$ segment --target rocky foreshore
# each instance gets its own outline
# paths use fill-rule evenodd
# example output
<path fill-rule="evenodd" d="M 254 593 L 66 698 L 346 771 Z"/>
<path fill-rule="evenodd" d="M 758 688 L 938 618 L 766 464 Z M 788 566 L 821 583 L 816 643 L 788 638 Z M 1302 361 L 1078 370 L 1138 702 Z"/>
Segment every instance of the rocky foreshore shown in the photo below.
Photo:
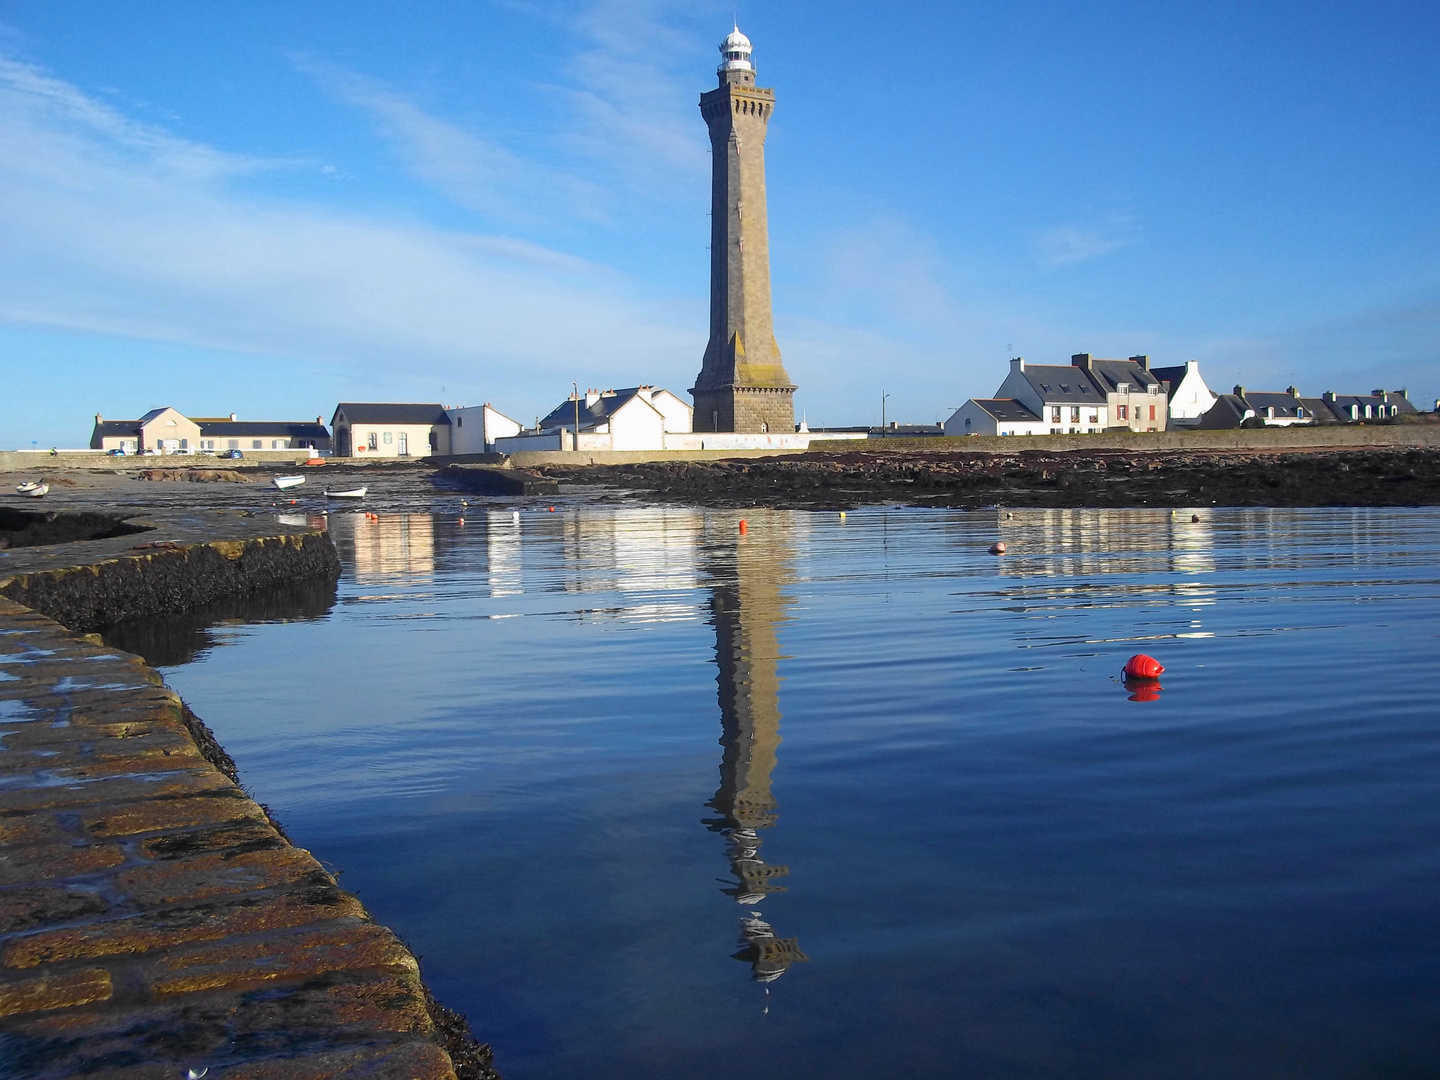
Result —
<path fill-rule="evenodd" d="M 1114 450 L 1024 450 L 1009 454 L 895 449 L 830 452 L 743 460 L 652 462 L 621 465 L 549 466 L 539 471 L 566 484 L 643 490 L 656 499 L 725 507 L 760 506 L 840 509 L 873 503 L 969 507 L 998 505 L 1022 507 L 1440 505 L 1440 449 L 1387 447 L 1337 450 L 1276 451 L 1194 450 L 1138 451 Z"/>

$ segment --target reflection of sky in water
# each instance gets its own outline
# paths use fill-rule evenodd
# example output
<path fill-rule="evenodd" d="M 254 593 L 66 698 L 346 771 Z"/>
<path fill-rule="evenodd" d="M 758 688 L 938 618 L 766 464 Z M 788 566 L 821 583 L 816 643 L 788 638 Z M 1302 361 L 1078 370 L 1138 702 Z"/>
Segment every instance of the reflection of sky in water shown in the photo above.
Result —
<path fill-rule="evenodd" d="M 436 990 L 495 1045 L 506 1080 L 534 1077 L 1344 1076 L 1440 1061 L 1440 921 L 1433 900 L 1440 877 L 1440 742 L 1430 701 L 1439 666 L 1437 511 L 1322 510 L 1076 511 L 862 510 L 839 516 L 636 507 L 485 513 L 473 506 L 465 524 L 419 515 L 333 515 L 330 527 L 348 570 L 335 608 L 317 620 L 216 631 L 237 644 L 167 674 L 240 762 L 242 780 L 420 953 Z M 1140 650 L 1166 664 L 1163 693 L 1137 693 L 1118 678 L 1123 660 Z M 984 552 L 999 537 L 1010 549 L 1000 560 Z"/>

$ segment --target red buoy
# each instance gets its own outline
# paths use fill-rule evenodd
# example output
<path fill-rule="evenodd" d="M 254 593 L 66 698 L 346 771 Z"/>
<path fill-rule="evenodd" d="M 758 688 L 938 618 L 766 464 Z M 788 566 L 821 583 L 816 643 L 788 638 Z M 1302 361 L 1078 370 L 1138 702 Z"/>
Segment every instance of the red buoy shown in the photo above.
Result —
<path fill-rule="evenodd" d="M 1123 669 L 1126 676 L 1138 679 L 1157 679 L 1165 670 L 1164 666 L 1152 657 L 1145 654 L 1136 654 L 1127 661 Z"/>
<path fill-rule="evenodd" d="M 747 520 L 741 518 L 738 524 L 738 531 L 743 534 L 747 532 L 748 528 Z"/>
<path fill-rule="evenodd" d="M 990 554 L 995 555 L 1003 555 L 1007 550 L 1005 542 L 997 542 L 988 549 Z"/>

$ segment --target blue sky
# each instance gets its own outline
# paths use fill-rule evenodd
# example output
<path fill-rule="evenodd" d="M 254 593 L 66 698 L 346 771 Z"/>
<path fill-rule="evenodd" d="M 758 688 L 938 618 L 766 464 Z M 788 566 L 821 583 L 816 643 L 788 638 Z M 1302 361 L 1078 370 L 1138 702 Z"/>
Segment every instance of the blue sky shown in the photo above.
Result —
<path fill-rule="evenodd" d="M 706 345 L 709 154 L 696 99 L 709 87 L 734 5 L 636 0 L 389 3 L 252 0 L 243 5 L 0 0 L 0 446 L 84 445 L 94 411 L 119 419 L 165 403 L 194 415 L 327 419 L 339 399 L 489 402 L 527 423 L 579 384 L 690 386 Z M 927 423 L 998 387 L 1009 350 L 1039 362 L 1148 352 L 1158 364 L 1196 358 L 1213 388 L 1299 386 L 1307 393 L 1406 387 L 1427 407 L 1440 388 L 1440 7 L 1432 3 L 877 3 L 743 0 L 737 17 L 754 44 L 760 82 L 778 93 L 767 149 L 776 334 L 810 423 L 878 423 L 883 389 L 892 419 Z"/>

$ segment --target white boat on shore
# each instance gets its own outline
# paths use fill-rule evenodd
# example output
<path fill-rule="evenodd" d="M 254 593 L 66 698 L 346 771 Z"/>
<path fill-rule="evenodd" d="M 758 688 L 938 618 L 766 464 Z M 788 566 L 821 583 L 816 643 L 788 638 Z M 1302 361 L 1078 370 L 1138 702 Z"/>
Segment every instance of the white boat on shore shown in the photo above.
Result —
<path fill-rule="evenodd" d="M 48 483 L 40 481 L 24 483 L 16 486 L 17 493 L 30 497 L 42 497 L 50 491 Z"/>
<path fill-rule="evenodd" d="M 331 491 L 327 489 L 324 493 L 326 498 L 359 499 L 364 498 L 367 491 L 366 487 L 359 488 L 343 491 Z"/>
<path fill-rule="evenodd" d="M 305 483 L 305 476 L 281 476 L 273 478 L 272 483 L 277 489 L 284 490 L 299 486 Z"/>

